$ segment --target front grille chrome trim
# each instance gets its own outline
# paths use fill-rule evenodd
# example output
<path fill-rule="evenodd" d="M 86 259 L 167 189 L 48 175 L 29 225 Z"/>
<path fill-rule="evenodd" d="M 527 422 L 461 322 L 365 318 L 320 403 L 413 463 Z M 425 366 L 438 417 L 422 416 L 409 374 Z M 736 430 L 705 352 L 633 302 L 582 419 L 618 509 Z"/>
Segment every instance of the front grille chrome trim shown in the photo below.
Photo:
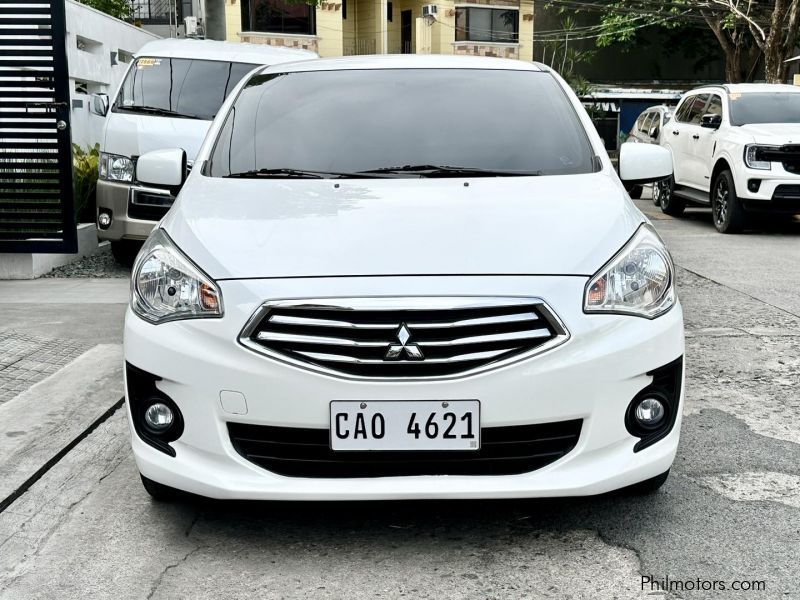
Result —
<path fill-rule="evenodd" d="M 311 352 L 297 351 L 298 353 L 313 359 L 335 362 L 365 365 L 404 365 L 405 363 L 397 361 L 389 361 L 370 359 L 362 359 L 344 355 L 339 355 Z M 508 352 L 507 348 L 499 350 L 488 351 L 458 355 L 452 357 L 436 359 L 426 359 L 425 362 L 429 364 L 446 364 L 479 360 L 491 359 L 495 357 Z"/>
<path fill-rule="evenodd" d="M 375 296 L 366 297 L 283 298 L 266 301 L 253 314 L 239 334 L 238 341 L 241 345 L 270 359 L 306 370 L 341 379 L 365 381 L 420 381 L 461 379 L 510 365 L 543 353 L 563 344 L 571 338 L 565 325 L 542 298 L 526 296 L 423 296 L 400 297 Z M 386 342 L 351 338 L 344 332 L 351 331 L 353 336 L 393 335 L 404 324 L 412 330 L 428 331 L 434 337 L 442 336 L 444 330 L 455 329 L 450 339 L 411 339 L 425 354 L 425 360 L 414 361 L 423 365 L 442 365 L 475 362 L 482 362 L 476 366 L 465 365 L 464 370 L 445 374 L 401 374 L 397 366 L 409 366 L 408 360 L 379 360 L 351 354 L 373 352 L 378 346 L 387 346 Z M 408 318 L 380 320 L 375 314 L 375 322 L 348 322 L 345 318 L 348 311 L 363 316 L 363 311 L 402 311 Z M 399 373 L 374 375 L 344 372 L 336 369 L 337 365 L 378 365 Z M 511 314 L 469 318 L 448 318 L 447 311 L 479 311 L 483 309 L 498 312 L 508 309 Z M 459 336 L 458 328 L 495 326 L 508 328 L 523 327 L 529 322 L 532 328 L 524 331 L 491 333 L 466 330 Z M 314 333 L 305 334 L 276 331 L 259 331 L 260 327 L 276 324 L 287 328 L 300 327 L 317 328 Z M 292 351 L 295 357 L 262 345 L 259 341 L 298 344 Z M 269 313 L 282 309 L 314 312 L 313 317 Z M 500 349 L 480 350 L 479 344 L 506 344 Z M 525 345 L 549 336 L 547 340 L 526 351 Z M 431 311 L 442 311 L 442 318 L 430 319 Z M 428 316 L 424 318 L 414 318 L 415 311 Z M 529 312 L 512 312 L 523 311 L 525 305 L 533 307 Z M 328 349 L 314 351 L 313 344 Z M 325 311 L 331 311 L 331 319 L 325 318 Z M 331 367 L 313 361 L 330 362 Z M 465 347 L 463 352 L 455 354 L 460 346 Z M 440 356 L 428 356 L 428 352 L 434 352 Z"/>

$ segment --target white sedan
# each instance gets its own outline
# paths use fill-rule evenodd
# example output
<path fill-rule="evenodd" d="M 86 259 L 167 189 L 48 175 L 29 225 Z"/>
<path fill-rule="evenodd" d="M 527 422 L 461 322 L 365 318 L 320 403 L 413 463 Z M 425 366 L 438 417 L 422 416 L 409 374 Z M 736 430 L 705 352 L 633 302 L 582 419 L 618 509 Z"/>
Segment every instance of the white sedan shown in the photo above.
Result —
<path fill-rule="evenodd" d="M 381 57 L 322 60 L 264 68 L 244 80 L 221 108 L 186 182 L 182 150 L 159 150 L 138 158 L 137 179 L 146 184 L 181 189 L 176 203 L 145 244 L 134 265 L 131 302 L 125 325 L 126 388 L 133 450 L 146 490 L 159 499 L 180 490 L 215 498 L 306 500 L 535 497 L 597 494 L 624 487 L 652 491 L 665 481 L 678 447 L 683 391 L 683 325 L 670 255 L 648 221 L 631 202 L 579 100 L 559 76 L 541 65 L 500 59 L 435 56 Z M 620 160 L 620 175 L 629 186 L 670 176 L 670 153 L 655 145 L 624 144 Z"/>

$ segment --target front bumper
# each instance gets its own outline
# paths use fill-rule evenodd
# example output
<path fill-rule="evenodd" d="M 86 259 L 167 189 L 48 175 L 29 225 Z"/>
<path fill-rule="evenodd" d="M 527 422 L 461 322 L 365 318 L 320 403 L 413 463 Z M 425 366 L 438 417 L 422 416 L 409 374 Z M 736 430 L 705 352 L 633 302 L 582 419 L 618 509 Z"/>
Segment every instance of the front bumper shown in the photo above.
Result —
<path fill-rule="evenodd" d="M 177 456 L 171 457 L 145 443 L 132 431 L 132 445 L 138 467 L 144 476 L 175 488 L 214 498 L 307 500 L 542 497 L 598 494 L 633 484 L 667 471 L 674 458 L 679 440 L 681 401 L 675 426 L 665 438 L 637 453 L 633 449 L 638 439 L 627 432 L 623 417 L 632 398 L 652 381 L 647 373 L 684 355 L 682 313 L 679 305 L 656 320 L 616 315 L 585 315 L 581 308 L 585 277 L 389 277 L 234 281 L 220 282 L 227 312 L 223 318 L 180 321 L 154 326 L 127 312 L 125 330 L 125 358 L 130 364 L 163 378 L 156 386 L 179 405 L 186 426 L 180 438 L 171 444 Z M 443 295 L 529 295 L 543 298 L 554 309 L 572 335 L 565 344 L 530 359 L 468 377 L 431 381 L 367 381 L 341 378 L 282 363 L 245 348 L 235 340 L 247 320 L 266 299 L 367 295 L 404 296 Z M 480 399 L 482 428 L 583 419 L 578 445 L 562 459 L 531 473 L 496 476 L 413 476 L 335 479 L 288 477 L 273 474 L 244 459 L 234 449 L 227 431 L 227 422 L 302 428 L 328 429 L 330 400 L 412 400 Z M 220 403 L 221 391 L 237 391 L 246 398 L 247 414 L 227 414 Z"/>
<path fill-rule="evenodd" d="M 102 240 L 118 241 L 123 239 L 136 240 L 145 240 L 157 224 L 158 220 L 146 220 L 129 217 L 128 210 L 132 185 L 127 183 L 98 180 L 97 184 L 96 199 L 98 216 L 101 211 L 111 211 L 112 217 L 112 222 L 109 228 L 105 229 L 98 226 L 98 238 Z"/>
<path fill-rule="evenodd" d="M 751 169 L 742 166 L 737 174 L 735 183 L 737 195 L 743 202 L 745 207 L 749 210 L 775 212 L 800 213 L 800 175 L 786 171 L 780 163 L 772 163 L 772 168 L 768 170 Z M 752 182 L 757 182 L 757 191 L 751 188 Z"/>

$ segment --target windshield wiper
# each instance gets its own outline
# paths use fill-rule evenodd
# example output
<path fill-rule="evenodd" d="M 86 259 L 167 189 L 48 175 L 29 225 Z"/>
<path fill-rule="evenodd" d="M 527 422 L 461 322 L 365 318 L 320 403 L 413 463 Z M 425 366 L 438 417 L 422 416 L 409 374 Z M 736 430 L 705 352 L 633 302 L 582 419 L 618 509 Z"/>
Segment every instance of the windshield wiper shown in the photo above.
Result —
<path fill-rule="evenodd" d="M 386 167 L 364 171 L 360 173 L 375 174 L 404 173 L 417 174 L 423 177 L 457 177 L 461 176 L 476 177 L 498 177 L 521 176 L 537 176 L 541 175 L 541 171 L 528 172 L 485 169 L 480 168 L 439 165 L 427 165 L 409 165 L 394 167 Z"/>
<path fill-rule="evenodd" d="M 317 171 L 288 168 L 263 168 L 230 174 L 223 177 L 234 178 L 311 178 L 315 179 L 334 178 L 362 178 L 365 176 L 356 173 Z"/>
<path fill-rule="evenodd" d="M 157 116 L 164 116 L 180 118 L 197 119 L 201 119 L 201 117 L 196 115 L 186 114 L 171 110 L 157 107 L 137 105 L 131 105 L 129 106 L 118 106 L 116 110 L 123 110 L 121 111 L 149 114 Z"/>

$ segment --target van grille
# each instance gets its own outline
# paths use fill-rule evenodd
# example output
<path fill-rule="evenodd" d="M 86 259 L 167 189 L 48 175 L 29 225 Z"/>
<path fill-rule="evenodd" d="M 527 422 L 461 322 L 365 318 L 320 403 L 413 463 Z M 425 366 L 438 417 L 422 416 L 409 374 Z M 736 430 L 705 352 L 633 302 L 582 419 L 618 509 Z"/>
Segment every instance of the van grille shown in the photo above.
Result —
<path fill-rule="evenodd" d="M 291 428 L 232 423 L 227 424 L 231 441 L 235 449 L 242 457 L 273 473 L 286 476 L 318 478 L 348 478 L 429 475 L 506 475 L 526 473 L 543 467 L 567 455 L 577 445 L 582 427 L 582 419 L 529 425 L 481 428 L 481 448 L 477 451 L 406 451 L 336 452 L 330 449 L 328 429 Z"/>
<path fill-rule="evenodd" d="M 350 376 L 386 378 L 409 377 L 438 377 L 469 373 L 547 349 L 567 339 L 567 332 L 543 301 L 530 298 L 437 298 L 384 298 L 305 300 L 269 303 L 260 310 L 239 338 L 245 345 L 275 358 L 287 360 L 300 365 Z"/>

